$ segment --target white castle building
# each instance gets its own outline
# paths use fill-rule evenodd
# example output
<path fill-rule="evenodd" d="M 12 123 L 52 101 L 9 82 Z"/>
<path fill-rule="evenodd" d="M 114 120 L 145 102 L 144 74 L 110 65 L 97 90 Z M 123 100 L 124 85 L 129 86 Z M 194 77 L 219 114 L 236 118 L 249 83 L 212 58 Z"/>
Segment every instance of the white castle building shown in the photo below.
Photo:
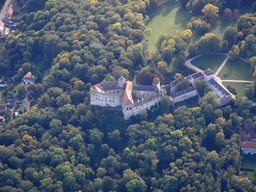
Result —
<path fill-rule="evenodd" d="M 137 115 L 143 110 L 149 110 L 153 106 L 161 101 L 162 96 L 168 93 L 173 105 L 176 103 L 186 100 L 197 95 L 195 84 L 197 80 L 205 80 L 207 83 L 209 88 L 217 94 L 221 102 L 220 106 L 227 104 L 232 96 L 232 95 L 223 85 L 218 83 L 214 78 L 214 74 L 209 68 L 203 72 L 198 72 L 191 75 L 185 77 L 190 83 L 189 87 L 183 90 L 177 90 L 177 85 L 185 78 L 181 77 L 171 82 L 170 84 L 161 86 L 159 78 L 154 78 L 151 86 L 149 85 L 134 85 L 133 82 L 126 80 L 122 75 L 118 80 L 113 82 L 101 83 L 94 85 L 90 88 L 90 104 L 104 107 L 108 106 L 112 107 L 116 107 L 121 106 L 125 121 L 132 116 Z"/>

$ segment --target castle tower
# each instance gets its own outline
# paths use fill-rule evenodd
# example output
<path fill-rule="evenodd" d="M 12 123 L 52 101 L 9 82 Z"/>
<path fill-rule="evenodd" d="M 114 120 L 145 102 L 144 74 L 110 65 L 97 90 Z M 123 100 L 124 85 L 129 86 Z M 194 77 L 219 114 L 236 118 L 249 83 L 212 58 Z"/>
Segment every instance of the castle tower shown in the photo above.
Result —
<path fill-rule="evenodd" d="M 160 92 L 160 82 L 159 78 L 154 78 L 153 81 L 152 85 L 156 87 L 159 92 Z"/>
<path fill-rule="evenodd" d="M 126 82 L 126 78 L 124 78 L 121 74 L 121 76 L 118 80 L 118 86 L 122 88 L 125 82 Z"/>

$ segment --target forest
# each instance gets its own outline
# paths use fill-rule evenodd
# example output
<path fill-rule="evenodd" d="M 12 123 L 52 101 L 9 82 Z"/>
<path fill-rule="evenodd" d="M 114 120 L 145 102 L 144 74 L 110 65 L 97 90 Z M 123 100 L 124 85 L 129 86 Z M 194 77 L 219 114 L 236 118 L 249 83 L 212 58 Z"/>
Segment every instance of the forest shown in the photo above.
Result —
<path fill-rule="evenodd" d="M 22 14 L 16 17 L 17 29 L 5 38 L 0 38 L 5 43 L 0 48 L 0 75 L 4 76 L 9 70 L 18 72 L 7 81 L 7 87 L 1 90 L 2 97 L 6 98 L 13 93 L 14 86 L 18 85 L 15 97 L 21 97 L 29 93 L 31 109 L 13 119 L 9 110 L 4 116 L 7 121 L 0 126 L 0 192 L 27 192 L 60 192 L 64 191 L 103 192 L 113 191 L 128 192 L 174 192 L 178 191 L 185 192 L 224 191 L 233 192 L 256 191 L 256 170 L 250 181 L 241 174 L 242 154 L 240 150 L 240 132 L 256 132 L 256 116 L 251 109 L 256 93 L 255 84 L 246 85 L 244 97 L 238 97 L 222 108 L 218 108 L 219 101 L 215 93 L 201 90 L 202 101 L 201 105 L 191 106 L 182 105 L 174 107 L 162 100 L 155 109 L 125 122 L 120 114 L 120 110 L 91 106 L 89 89 L 93 84 L 117 80 L 121 75 L 130 80 L 136 79 L 136 83 L 151 84 L 154 77 L 160 78 L 163 83 L 172 81 L 175 77 L 188 75 L 192 72 L 183 66 L 186 60 L 200 54 L 207 55 L 213 53 L 227 53 L 232 61 L 240 57 L 249 62 L 253 81 L 256 77 L 256 3 L 252 0 L 179 0 L 180 9 L 184 9 L 191 15 L 191 19 L 187 24 L 187 29 L 178 34 L 162 34 L 159 38 L 154 53 L 148 53 L 148 38 L 151 34 L 151 29 L 147 28 L 150 13 L 169 2 L 162 0 L 70 0 L 16 0 L 20 7 L 26 4 Z M 209 31 L 219 22 L 220 18 L 237 23 L 235 27 L 226 27 L 222 39 Z M 21 79 L 30 70 L 36 77 L 36 82 L 27 86 L 20 84 Z M 251 10 L 247 14 L 239 15 L 239 8 L 250 4 Z M 193 40 L 194 34 L 201 35 L 197 40 Z"/>

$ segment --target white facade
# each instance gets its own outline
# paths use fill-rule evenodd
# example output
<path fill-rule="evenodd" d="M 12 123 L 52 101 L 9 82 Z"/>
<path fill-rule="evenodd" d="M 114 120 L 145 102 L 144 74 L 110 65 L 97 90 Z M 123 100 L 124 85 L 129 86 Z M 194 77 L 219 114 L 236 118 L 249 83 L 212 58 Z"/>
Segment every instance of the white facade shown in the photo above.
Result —
<path fill-rule="evenodd" d="M 256 149 L 248 148 L 241 148 L 241 149 L 244 155 L 245 154 L 252 155 L 256 155 Z"/>
<path fill-rule="evenodd" d="M 91 91 L 90 94 L 90 101 L 91 105 L 95 105 L 105 107 L 107 106 L 116 107 L 121 105 L 121 99 L 122 92 L 116 93 L 102 93 L 94 91 Z"/>

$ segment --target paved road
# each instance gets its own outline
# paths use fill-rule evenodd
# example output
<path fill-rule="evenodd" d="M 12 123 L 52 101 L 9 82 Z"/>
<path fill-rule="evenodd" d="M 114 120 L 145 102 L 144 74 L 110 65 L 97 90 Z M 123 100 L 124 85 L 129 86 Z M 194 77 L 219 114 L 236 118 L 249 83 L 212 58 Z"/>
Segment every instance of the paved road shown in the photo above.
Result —
<path fill-rule="evenodd" d="M 227 56 L 218 69 L 215 73 L 216 77 L 218 74 L 224 66 L 228 60 L 229 58 L 229 57 L 226 53 Z"/>
<path fill-rule="evenodd" d="M 197 58 L 203 55 L 199 55 L 197 56 L 192 58 L 186 61 L 184 65 L 188 68 L 194 70 L 196 72 L 202 72 L 204 71 L 195 66 L 191 64 L 191 62 L 192 60 Z"/>
<path fill-rule="evenodd" d="M 12 0 L 6 0 L 4 5 L 0 13 L 0 20 L 1 22 L 4 17 L 7 7 L 11 1 Z"/>
<path fill-rule="evenodd" d="M 239 80 L 222 80 L 222 82 L 231 82 L 244 83 L 253 83 L 253 81 Z"/>

